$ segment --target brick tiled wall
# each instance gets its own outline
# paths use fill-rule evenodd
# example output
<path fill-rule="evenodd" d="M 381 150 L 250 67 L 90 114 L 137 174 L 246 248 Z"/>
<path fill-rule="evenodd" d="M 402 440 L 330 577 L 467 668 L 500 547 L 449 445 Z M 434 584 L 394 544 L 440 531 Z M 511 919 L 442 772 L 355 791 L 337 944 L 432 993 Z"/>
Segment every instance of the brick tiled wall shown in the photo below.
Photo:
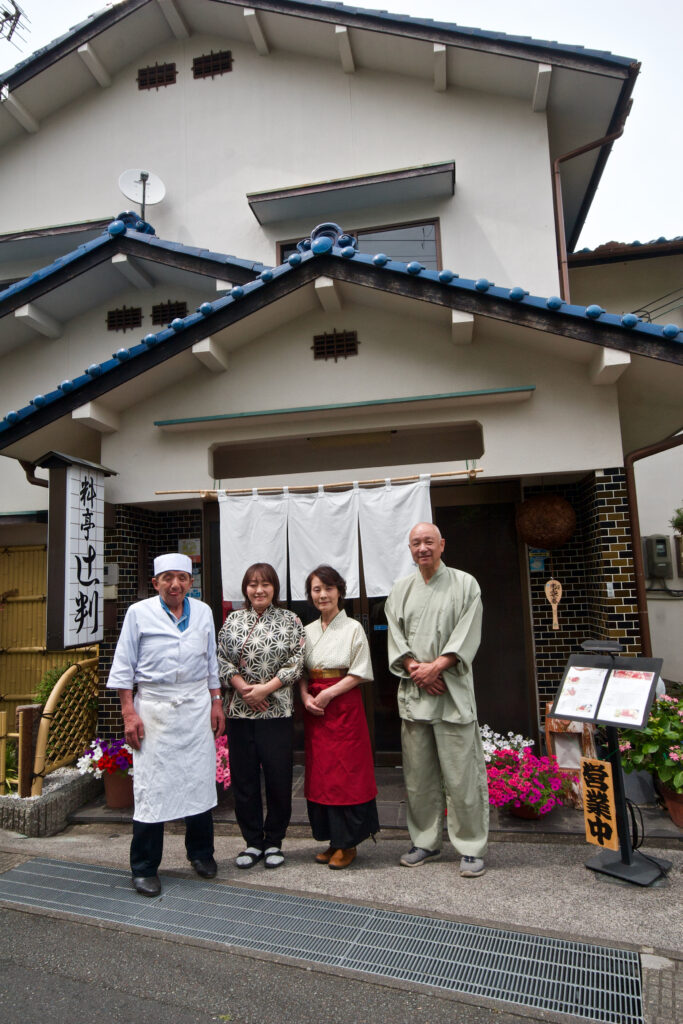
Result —
<path fill-rule="evenodd" d="M 636 655 L 640 653 L 637 610 L 624 472 L 622 468 L 611 468 L 591 474 L 573 485 L 525 489 L 525 497 L 545 491 L 560 494 L 571 503 L 577 513 L 577 528 L 572 540 L 552 552 L 544 573 L 530 573 L 532 615 L 540 720 L 544 719 L 546 702 L 554 698 L 567 659 L 584 639 L 614 639 L 624 643 L 627 654 Z M 551 573 L 562 583 L 563 595 L 558 610 L 560 630 L 552 630 L 551 607 L 545 596 L 544 586 Z M 614 598 L 607 596 L 607 582 L 614 585 Z"/>
<path fill-rule="evenodd" d="M 116 629 L 105 629 L 104 639 L 100 646 L 100 683 L 98 735 L 108 737 L 121 735 L 121 720 L 116 692 L 106 690 L 105 686 L 118 636 L 127 608 L 138 599 L 138 545 L 145 542 L 149 558 L 144 578 L 150 582 L 153 571 L 153 559 L 159 554 L 177 549 L 178 539 L 201 537 L 202 519 L 201 510 L 153 511 L 130 506 L 115 506 L 115 528 L 105 531 L 105 562 L 119 564 L 119 574 Z M 148 581 L 148 595 L 152 595 L 154 590 Z"/>

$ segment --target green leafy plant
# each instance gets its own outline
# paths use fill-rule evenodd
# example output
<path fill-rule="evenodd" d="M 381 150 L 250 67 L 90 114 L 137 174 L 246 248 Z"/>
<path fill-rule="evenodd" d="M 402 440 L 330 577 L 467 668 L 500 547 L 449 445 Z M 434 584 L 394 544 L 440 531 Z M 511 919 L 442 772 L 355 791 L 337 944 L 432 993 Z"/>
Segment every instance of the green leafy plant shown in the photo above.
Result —
<path fill-rule="evenodd" d="M 74 661 L 68 661 L 60 665 L 56 665 L 46 670 L 41 678 L 36 691 L 36 702 L 44 706 L 52 691 L 65 671 L 75 663 Z"/>
<path fill-rule="evenodd" d="M 17 787 L 18 783 L 17 750 L 16 743 L 8 742 L 5 749 L 5 794 L 9 794 Z"/>
<path fill-rule="evenodd" d="M 683 535 L 683 507 L 679 507 L 674 510 L 674 514 L 670 521 L 670 524 L 674 531 L 682 535 Z"/>
<path fill-rule="evenodd" d="M 677 793 L 683 793 L 683 699 L 675 696 L 663 695 L 656 699 L 652 707 L 646 728 L 642 730 L 620 730 L 620 749 L 624 771 L 644 770 L 655 776 L 667 787 Z"/>

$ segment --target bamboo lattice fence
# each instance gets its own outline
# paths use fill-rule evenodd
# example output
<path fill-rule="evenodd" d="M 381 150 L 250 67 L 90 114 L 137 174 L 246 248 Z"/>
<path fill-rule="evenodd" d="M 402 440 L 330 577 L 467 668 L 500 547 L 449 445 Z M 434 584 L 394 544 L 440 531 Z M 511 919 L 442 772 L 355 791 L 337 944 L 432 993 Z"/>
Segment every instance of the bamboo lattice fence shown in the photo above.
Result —
<path fill-rule="evenodd" d="M 47 557 L 45 544 L 0 547 L 0 711 L 6 711 L 9 729 L 13 728 L 17 707 L 34 701 L 38 685 L 46 670 L 64 663 L 69 658 L 85 652 L 48 651 L 45 646 L 45 633 Z"/>
<path fill-rule="evenodd" d="M 98 657 L 77 663 L 66 670 L 54 688 L 44 707 L 40 718 L 33 771 L 32 796 L 41 796 L 44 777 L 58 768 L 72 763 L 80 756 L 95 736 L 97 721 L 98 673 Z"/>

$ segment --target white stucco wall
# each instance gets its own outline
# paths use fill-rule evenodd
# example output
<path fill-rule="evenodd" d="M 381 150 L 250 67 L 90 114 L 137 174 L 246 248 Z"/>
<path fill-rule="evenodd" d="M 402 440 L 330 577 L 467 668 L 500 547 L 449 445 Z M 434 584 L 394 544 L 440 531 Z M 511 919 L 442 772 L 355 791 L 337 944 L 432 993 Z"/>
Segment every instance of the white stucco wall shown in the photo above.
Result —
<path fill-rule="evenodd" d="M 275 51 L 265 60 L 236 40 L 194 36 L 160 45 L 116 77 L 110 88 L 91 92 L 44 121 L 37 134 L 19 138 L 3 150 L 0 219 L 4 232 L 111 216 L 131 205 L 117 190 L 118 175 L 129 167 L 145 167 L 159 174 L 168 188 L 165 201 L 147 212 L 160 237 L 273 263 L 277 239 L 306 236 L 314 225 L 309 218 L 261 228 L 244 198 L 247 193 L 450 160 L 456 161 L 456 197 L 432 203 L 424 201 L 348 214 L 331 208 L 327 219 L 339 219 L 345 228 L 440 216 L 444 264 L 466 276 L 485 276 L 499 284 L 519 284 L 543 296 L 556 292 L 557 282 L 546 117 L 531 111 L 529 101 L 450 88 L 437 94 L 427 81 L 363 70 L 345 76 L 338 64 Z M 234 71 L 214 79 L 192 80 L 192 57 L 224 47 L 233 50 Z M 179 70 L 177 85 L 140 92 L 135 81 L 138 66 L 175 61 Z"/>
<path fill-rule="evenodd" d="M 587 365 L 495 339 L 483 325 L 471 346 L 452 346 L 449 327 L 371 309 L 347 309 L 336 325 L 359 328 L 360 355 L 340 362 L 314 362 L 310 348 L 313 334 L 331 326 L 326 313 L 309 313 L 230 353 L 229 371 L 215 376 L 202 369 L 126 412 L 119 432 L 102 437 L 102 463 L 123 472 L 111 484 L 112 500 L 119 502 L 151 501 L 157 489 L 213 487 L 208 456 L 210 445 L 222 442 L 268 441 L 272 446 L 271 482 L 290 483 L 304 478 L 282 480 L 277 449 L 278 438 L 431 426 L 437 431 L 441 425 L 474 420 L 482 424 L 486 451 L 480 462 L 488 477 L 528 476 L 535 473 L 572 472 L 619 464 L 621 454 L 615 389 L 589 385 Z M 381 408 L 340 411 L 332 420 L 313 414 L 295 422 L 263 416 L 251 421 L 225 421 L 177 433 L 154 427 L 155 420 L 322 405 L 535 384 L 534 396 L 526 402 L 493 404 L 484 401 L 462 407 L 424 411 L 409 405 L 388 411 Z M 362 477 L 394 475 L 402 469 L 380 466 L 361 470 Z M 330 480 L 357 477 L 351 453 L 347 470 L 329 474 Z M 252 486 L 262 480 L 251 478 L 230 483 Z M 425 465 L 402 467 L 407 472 L 426 471 Z M 450 463 L 430 466 L 432 471 L 454 468 Z"/>
<path fill-rule="evenodd" d="M 674 323 L 683 328 L 683 306 L 675 306 L 681 302 L 680 294 L 683 277 L 683 254 L 646 259 L 631 260 L 573 269 L 570 274 L 571 298 L 574 303 L 585 305 L 597 302 L 610 312 L 621 314 L 650 306 L 657 311 L 653 313 L 652 320 L 656 323 Z"/>
<path fill-rule="evenodd" d="M 683 506 L 683 446 L 637 461 L 635 471 L 641 532 L 641 536 L 664 535 L 670 539 L 674 578 L 664 582 L 672 590 L 683 591 L 683 576 L 677 571 L 674 536 L 670 521 L 676 508 Z M 683 682 L 683 597 L 673 598 L 663 593 L 657 594 L 653 588 L 661 587 L 662 581 L 647 580 L 649 590 L 648 605 L 653 654 L 664 658 L 664 677 Z"/>

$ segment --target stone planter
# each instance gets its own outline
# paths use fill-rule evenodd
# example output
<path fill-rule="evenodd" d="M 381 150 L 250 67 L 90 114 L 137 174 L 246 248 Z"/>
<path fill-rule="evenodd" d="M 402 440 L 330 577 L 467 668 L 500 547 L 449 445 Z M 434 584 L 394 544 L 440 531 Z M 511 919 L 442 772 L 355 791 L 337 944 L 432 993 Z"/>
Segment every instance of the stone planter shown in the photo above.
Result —
<path fill-rule="evenodd" d="M 32 838 L 57 834 L 67 826 L 69 814 L 96 797 L 102 788 L 101 781 L 96 779 L 91 775 L 76 775 L 64 784 L 38 797 L 19 798 L 15 796 L 0 796 L 0 828 L 22 834 Z"/>

